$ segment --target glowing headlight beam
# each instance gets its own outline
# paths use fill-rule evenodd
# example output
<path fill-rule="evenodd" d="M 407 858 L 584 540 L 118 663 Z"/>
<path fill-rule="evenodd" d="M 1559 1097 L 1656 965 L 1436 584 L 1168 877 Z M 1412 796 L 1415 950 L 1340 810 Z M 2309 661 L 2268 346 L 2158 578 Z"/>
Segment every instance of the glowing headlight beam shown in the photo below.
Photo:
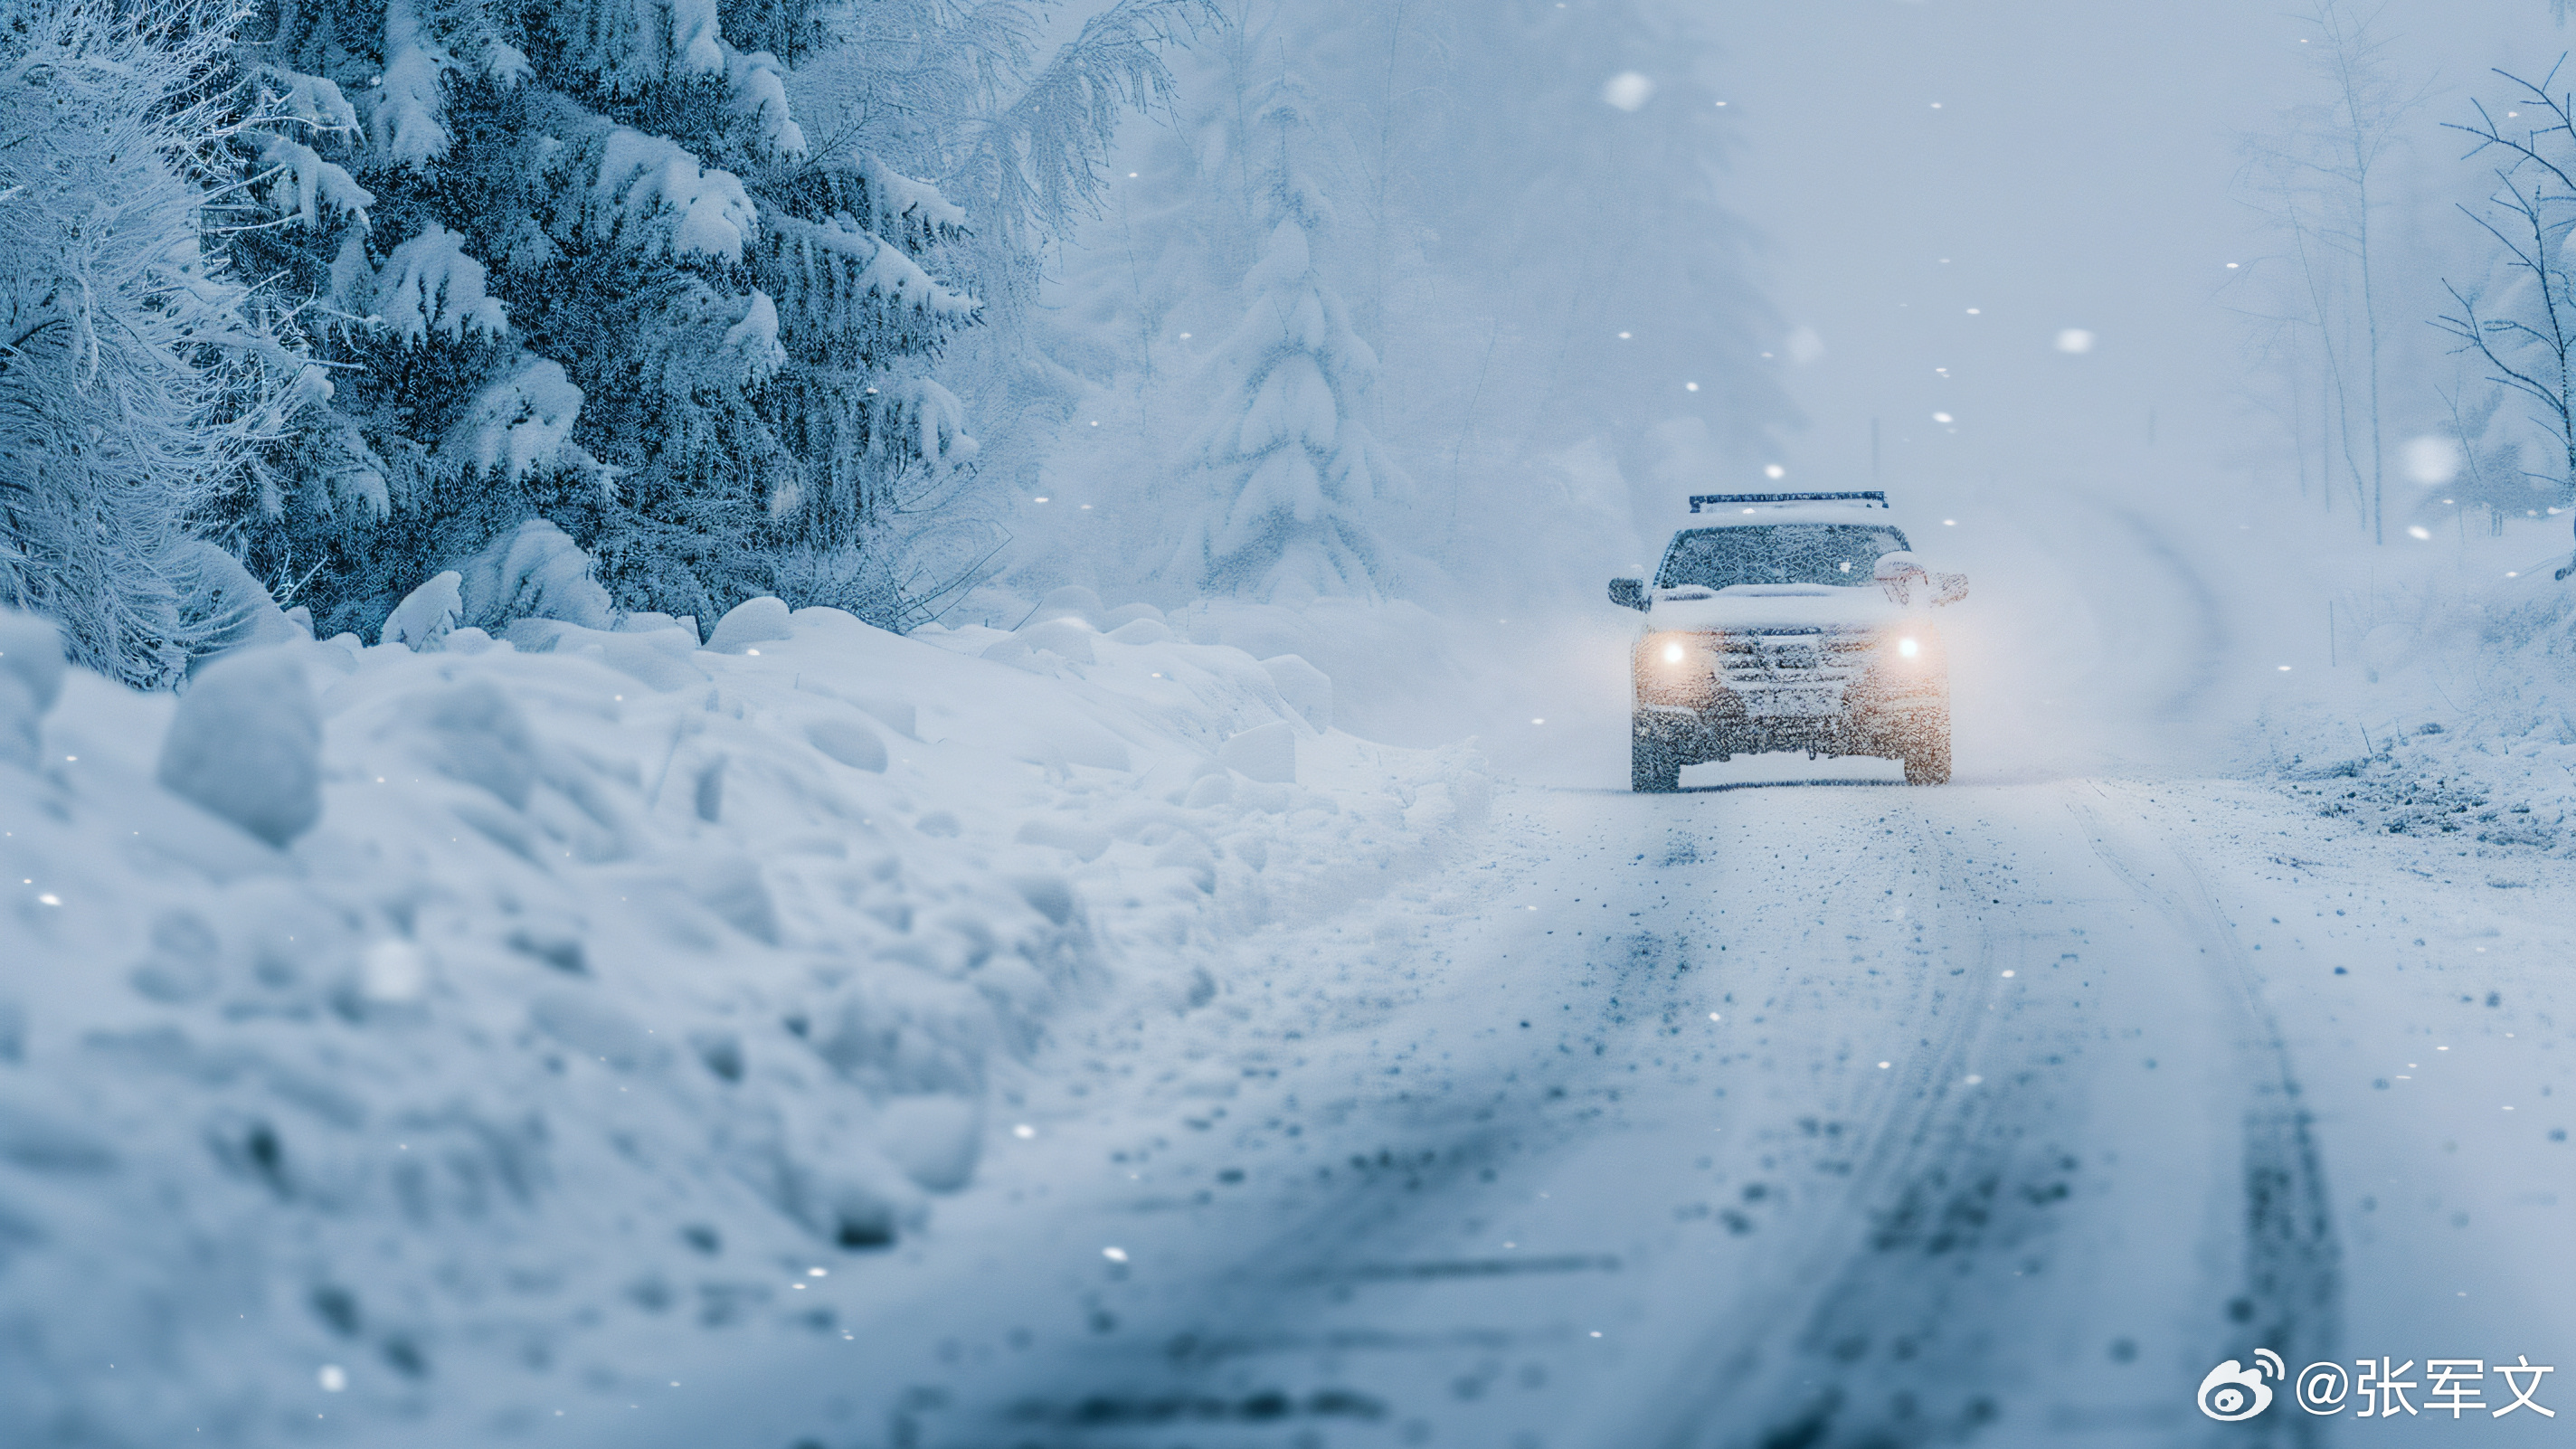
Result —
<path fill-rule="evenodd" d="M 1920 649 L 1918 641 L 1911 637 L 1906 637 L 1899 640 L 1897 647 L 1899 654 L 1904 657 L 1911 658 L 1919 655 Z"/>
<path fill-rule="evenodd" d="M 1671 642 L 1666 644 L 1662 652 L 1663 660 L 1669 664 L 1680 664 L 1686 656 L 1686 652 L 1682 644 L 1678 642 Z"/>

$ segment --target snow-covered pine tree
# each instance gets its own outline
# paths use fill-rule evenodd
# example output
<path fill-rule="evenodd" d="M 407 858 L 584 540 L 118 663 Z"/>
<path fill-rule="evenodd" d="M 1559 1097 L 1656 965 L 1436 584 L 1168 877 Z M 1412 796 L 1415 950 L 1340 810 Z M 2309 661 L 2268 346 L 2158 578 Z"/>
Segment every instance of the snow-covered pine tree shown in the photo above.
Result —
<path fill-rule="evenodd" d="M 207 589 L 189 526 L 225 489 L 299 373 L 294 359 L 243 320 L 245 292 L 199 244 L 202 210 L 223 179 L 228 145 L 221 112 L 202 98 L 222 64 L 236 14 L 221 6 L 182 6 L 147 15 L 109 0 L 38 0 L 0 20 L 0 387 L 0 603 L 43 612 L 61 622 L 75 658 L 135 685 L 172 681 L 209 625 L 196 606 Z"/>
<path fill-rule="evenodd" d="M 801 61 L 790 76 L 791 98 L 845 144 L 931 178 L 974 219 L 973 232 L 938 258 L 981 304 L 980 325 L 961 333 L 941 357 L 940 374 L 987 436 L 976 473 L 994 487 L 946 490 L 902 511 L 894 540 L 908 574 L 872 586 L 901 585 L 914 598 L 974 581 L 1009 538 L 998 517 L 1033 478 L 1081 387 L 1063 357 L 1083 355 L 1091 340 L 1037 301 L 1045 274 L 1081 226 L 1098 216 L 1120 127 L 1129 114 L 1163 110 L 1175 86 L 1164 57 L 1222 19 L 1214 0 L 1085 0 L 1086 15 L 1064 43 L 1040 57 L 1038 5 L 988 3 L 959 8 L 943 29 L 926 29 L 907 6 L 861 5 L 846 12 L 842 44 Z M 809 566 L 822 570 L 848 567 L 848 560 L 816 559 Z"/>
<path fill-rule="evenodd" d="M 1079 343 L 1055 354 L 1091 386 L 1079 424 L 1058 434 L 1042 491 L 1097 504 L 1088 513 L 1022 517 L 1024 534 L 1056 529 L 1068 547 L 1024 567 L 1028 588 L 1073 581 L 1178 605 L 1201 586 L 1199 570 L 1172 567 L 1174 529 L 1210 492 L 1199 460 L 1165 441 L 1170 419 L 1206 417 L 1223 387 L 1205 365 L 1242 315 L 1241 280 L 1272 242 L 1264 164 L 1277 147 L 1248 138 L 1263 88 L 1289 66 L 1313 100 L 1294 158 L 1334 210 L 1331 230 L 1309 235 L 1310 256 L 1381 364 L 1358 415 L 1411 485 L 1380 493 L 1378 587 L 1421 602 L 1492 577 L 1495 568 L 1566 589 L 1634 561 L 1637 518 L 1661 517 L 1695 480 L 1759 474 L 1792 410 L 1773 353 L 1787 330 L 1756 289 L 1750 228 L 1725 205 L 1719 170 L 1733 141 L 1703 71 L 1721 23 L 1655 0 L 1413 0 L 1364 8 L 1252 0 L 1226 7 L 1237 28 L 1180 60 L 1179 126 L 1132 131 L 1105 221 L 1061 252 L 1047 315 L 1080 325 Z"/>
<path fill-rule="evenodd" d="M 1378 370 L 1375 354 L 1352 330 L 1346 308 L 1317 265 L 1314 241 L 1329 231 L 1332 213 L 1301 166 L 1300 145 L 1314 145 L 1310 96 L 1284 74 L 1258 92 L 1244 143 L 1257 181 L 1251 198 L 1268 232 L 1242 282 L 1246 310 L 1213 359 L 1224 390 L 1192 447 L 1198 479 L 1184 490 L 1206 500 L 1184 522 L 1171 569 L 1180 581 L 1221 592 L 1295 605 L 1320 597 L 1376 597 L 1382 549 L 1371 519 L 1381 493 L 1403 483 L 1363 420 L 1362 401 Z"/>
<path fill-rule="evenodd" d="M 808 136 L 789 110 L 786 67 L 837 43 L 851 12 L 932 32 L 956 20 L 942 0 L 748 0 L 324 0 L 275 4 L 238 56 L 263 219 L 236 234 L 242 269 L 268 277 L 319 355 L 336 364 L 336 390 L 237 510 L 233 542 L 260 575 L 311 604 L 322 627 L 371 634 L 409 588 L 541 515 L 593 552 L 621 604 L 710 617 L 744 597 L 840 573 L 791 566 L 800 553 L 849 553 L 912 478 L 958 468 L 973 455 L 959 403 L 929 372 L 941 345 L 976 318 L 975 302 L 925 269 L 967 232 L 963 212 L 874 153 Z"/>

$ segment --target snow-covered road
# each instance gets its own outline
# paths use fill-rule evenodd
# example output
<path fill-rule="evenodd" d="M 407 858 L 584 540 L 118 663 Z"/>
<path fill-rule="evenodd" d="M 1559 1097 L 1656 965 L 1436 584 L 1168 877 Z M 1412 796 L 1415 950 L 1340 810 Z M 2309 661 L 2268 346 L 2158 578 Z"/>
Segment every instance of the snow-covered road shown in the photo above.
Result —
<path fill-rule="evenodd" d="M 601 1442 L 770 1445 L 1443 1444 L 1581 1446 L 1987 1442 L 2174 1443 L 2206 1433 L 2193 1391 L 2222 1358 L 2465 1360 L 2559 1364 L 2576 1347 L 2568 1144 L 2560 973 L 2576 869 L 2537 859 L 2501 872 L 2440 842 L 2367 837 L 2257 785 L 2077 780 L 2018 786 L 1730 788 L 1659 798 L 1526 787 L 1504 793 L 1486 852 L 1356 915 L 1246 943 L 1214 1002 L 1181 1015 L 1076 1021 L 1021 1086 L 983 1181 L 892 1258 L 838 1265 L 812 1291 L 839 1310 L 806 1355 L 695 1364 Z M 2488 1408 L 2368 1429 L 2405 1443 L 2546 1435 L 2492 1373 L 2468 1387 Z M 2287 1385 L 2251 1431 L 2303 1442 L 2343 1421 L 2300 1413 Z"/>

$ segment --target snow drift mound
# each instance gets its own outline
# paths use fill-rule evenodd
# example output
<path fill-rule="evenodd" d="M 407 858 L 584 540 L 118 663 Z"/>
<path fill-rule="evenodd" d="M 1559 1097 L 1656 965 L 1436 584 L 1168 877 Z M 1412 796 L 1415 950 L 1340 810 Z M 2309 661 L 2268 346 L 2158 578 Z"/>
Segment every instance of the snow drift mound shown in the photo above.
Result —
<path fill-rule="evenodd" d="M 2451 840 L 2465 854 L 2576 853 L 2576 596 L 2541 570 L 2468 586 L 2443 578 L 2384 588 L 2332 682 L 2275 703 L 2261 721 L 2275 770 L 2323 815 L 2346 819 L 2373 831 Z"/>
<path fill-rule="evenodd" d="M 1471 755 L 1386 750 L 1324 728 L 1330 684 L 1311 666 L 1178 640 L 1152 610 L 1061 609 L 1020 629 L 884 634 L 838 612 L 745 604 L 711 634 L 645 616 L 611 630 L 553 618 L 474 628 L 440 597 L 392 644 L 300 639 L 216 663 L 175 701 L 63 670 L 45 625 L 0 615 L 0 849 L 12 898 L 0 913 L 0 1441 L 11 1445 L 372 1442 L 398 1424 L 456 1444 L 538 1422 L 571 1394 L 623 1397 L 624 1348 L 677 1334 L 836 1332 L 794 1289 L 931 1225 L 934 1196 L 968 1187 L 994 1115 L 987 1082 L 1003 1060 L 1041 1058 L 1050 1020 L 1069 1009 L 1192 1010 L 1227 991 L 1212 945 L 1380 891 L 1445 856 L 1482 819 L 1487 781 Z"/>

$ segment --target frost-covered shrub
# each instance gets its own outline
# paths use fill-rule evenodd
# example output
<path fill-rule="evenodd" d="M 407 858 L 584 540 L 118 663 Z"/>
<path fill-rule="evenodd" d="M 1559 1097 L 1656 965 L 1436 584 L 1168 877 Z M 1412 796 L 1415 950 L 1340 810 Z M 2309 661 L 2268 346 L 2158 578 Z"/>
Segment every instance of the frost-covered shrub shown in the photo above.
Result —
<path fill-rule="evenodd" d="M 400 644 L 417 652 L 434 649 L 459 625 L 464 607 L 461 575 L 453 570 L 440 572 L 406 595 L 387 616 L 381 630 L 379 643 Z"/>
<path fill-rule="evenodd" d="M 522 619 L 553 619 L 598 630 L 614 626 L 616 612 L 611 598 L 593 575 L 593 561 L 560 529 L 545 519 L 533 517 L 474 556 L 460 573 L 460 618 L 468 625 L 494 632 Z"/>
<path fill-rule="evenodd" d="M 41 0 L 0 22 L 0 384 L 0 601 L 59 619 L 76 657 L 130 683 L 169 681 L 201 642 L 210 606 L 192 599 L 202 573 L 187 546 L 188 523 L 232 480 L 246 445 L 267 425 L 281 375 L 293 386 L 294 362 L 243 323 L 245 292 L 200 245 L 200 213 L 222 171 L 223 127 L 199 95 L 223 56 L 230 14 L 188 5 L 151 19 L 106 0 Z"/>
<path fill-rule="evenodd" d="M 265 587 L 227 552 L 203 540 L 190 539 L 175 550 L 174 572 L 181 582 L 179 615 L 184 633 L 195 647 L 190 670 L 231 651 L 293 641 L 309 636 L 280 610 Z"/>

